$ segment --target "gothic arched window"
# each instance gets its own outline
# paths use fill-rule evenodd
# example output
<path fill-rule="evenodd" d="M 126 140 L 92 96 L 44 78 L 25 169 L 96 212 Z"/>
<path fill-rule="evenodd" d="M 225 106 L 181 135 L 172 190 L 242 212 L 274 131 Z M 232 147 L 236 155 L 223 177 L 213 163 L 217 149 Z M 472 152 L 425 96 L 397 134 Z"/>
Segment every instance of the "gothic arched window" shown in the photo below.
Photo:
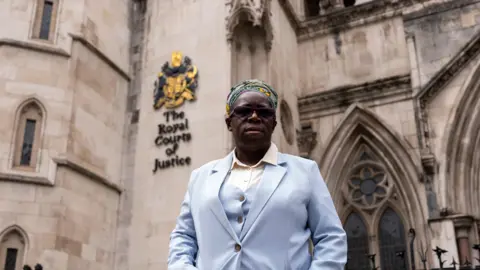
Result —
<path fill-rule="evenodd" d="M 37 159 L 40 143 L 40 139 L 43 116 L 42 110 L 36 101 L 31 101 L 23 106 L 20 110 L 18 119 L 14 155 L 14 167 L 18 168 L 35 169 L 37 164 Z"/>
<path fill-rule="evenodd" d="M 379 224 L 378 233 L 381 262 L 381 266 L 383 269 L 386 265 L 393 270 L 407 270 L 408 268 L 407 249 L 406 244 L 405 229 L 402 221 L 398 214 L 392 208 L 387 208 L 382 215 Z"/>
<path fill-rule="evenodd" d="M 352 167 L 347 185 L 346 191 L 348 194 L 347 196 L 351 203 L 360 208 L 365 209 L 372 209 L 377 208 L 379 204 L 387 200 L 390 193 L 390 187 L 386 171 L 385 170 L 381 163 L 377 162 L 370 153 L 364 150 L 358 156 L 358 162 Z"/>
<path fill-rule="evenodd" d="M 33 38 L 38 39 L 49 41 L 53 41 L 55 32 L 56 25 L 57 11 L 58 13 L 59 0 L 37 0 L 37 5 L 34 23 L 33 28 Z"/>
<path fill-rule="evenodd" d="M 5 270 L 21 270 L 23 265 L 23 261 L 25 249 L 25 239 L 20 231 L 14 228 L 15 229 L 8 230 L 3 236 L 0 241 L 0 267 Z"/>
<path fill-rule="evenodd" d="M 387 191 L 387 187 L 386 174 L 380 167 L 373 164 L 366 164 L 356 168 L 353 173 L 350 179 L 350 189 L 352 193 L 352 199 L 356 202 L 367 206 L 371 205 L 376 204 L 385 198 Z"/>
<path fill-rule="evenodd" d="M 368 233 L 367 228 L 361 217 L 358 213 L 352 212 L 348 217 L 345 223 L 344 228 L 347 234 L 348 250 L 348 262 L 346 266 L 346 270 L 366 269 L 370 269 L 369 265 L 369 261 L 367 256 L 369 253 Z"/>
<path fill-rule="evenodd" d="M 382 269 L 397 270 L 408 270 L 408 258 L 405 227 L 398 213 L 386 205 L 395 205 L 401 209 L 401 200 L 398 200 L 398 190 L 387 167 L 387 163 L 382 161 L 377 153 L 373 151 L 366 145 L 361 145 L 354 156 L 355 160 L 347 166 L 351 168 L 345 176 L 346 180 L 343 185 L 343 194 L 346 201 L 345 205 L 351 205 L 357 212 L 350 213 L 344 225 L 348 240 L 348 260 L 346 269 L 372 269 L 373 263 Z M 369 259 L 369 253 L 376 255 Z"/>

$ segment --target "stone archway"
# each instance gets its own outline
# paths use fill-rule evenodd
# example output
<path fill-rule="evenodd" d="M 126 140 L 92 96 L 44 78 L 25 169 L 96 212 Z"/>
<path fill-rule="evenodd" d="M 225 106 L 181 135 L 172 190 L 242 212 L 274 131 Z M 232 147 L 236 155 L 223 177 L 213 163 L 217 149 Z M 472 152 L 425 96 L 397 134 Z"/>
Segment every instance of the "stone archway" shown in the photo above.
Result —
<path fill-rule="evenodd" d="M 449 120 L 449 124 L 446 131 L 448 135 L 446 142 L 446 149 L 445 156 L 446 162 L 444 183 L 446 195 L 446 205 L 452 208 L 454 212 L 467 215 L 480 216 L 480 194 L 478 191 L 480 188 L 480 63 L 466 81 L 462 90 L 456 106 Z"/>
<path fill-rule="evenodd" d="M 407 145 L 400 136 L 379 119 L 374 113 L 354 103 L 347 111 L 345 116 L 331 136 L 319 163 L 323 175 L 332 194 L 337 208 L 340 212 L 351 211 L 352 206 L 365 217 L 365 222 L 372 239 L 378 239 L 380 225 L 379 221 L 386 209 L 392 209 L 402 222 L 398 225 L 405 230 L 401 239 L 405 242 L 405 236 L 412 227 L 417 233 L 417 243 L 427 244 L 427 232 L 425 231 L 427 219 L 427 213 L 425 193 L 420 181 L 421 175 L 421 163 L 418 157 L 413 157 L 407 151 Z M 379 254 L 381 242 L 372 240 L 369 246 L 371 252 Z M 373 184 L 362 188 L 363 183 L 369 181 Z M 365 187 L 365 191 L 360 190 Z M 378 190 L 378 194 L 374 194 Z"/>

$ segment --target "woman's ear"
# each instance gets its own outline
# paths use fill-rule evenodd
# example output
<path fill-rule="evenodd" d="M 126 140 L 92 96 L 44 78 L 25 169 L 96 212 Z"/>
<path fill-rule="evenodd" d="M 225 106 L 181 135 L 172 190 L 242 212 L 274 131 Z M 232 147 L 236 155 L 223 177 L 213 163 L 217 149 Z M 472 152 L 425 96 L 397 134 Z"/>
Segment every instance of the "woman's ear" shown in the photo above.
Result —
<path fill-rule="evenodd" d="M 227 115 L 225 115 L 225 122 L 228 130 L 231 131 L 232 131 L 231 124 L 231 118 Z"/>

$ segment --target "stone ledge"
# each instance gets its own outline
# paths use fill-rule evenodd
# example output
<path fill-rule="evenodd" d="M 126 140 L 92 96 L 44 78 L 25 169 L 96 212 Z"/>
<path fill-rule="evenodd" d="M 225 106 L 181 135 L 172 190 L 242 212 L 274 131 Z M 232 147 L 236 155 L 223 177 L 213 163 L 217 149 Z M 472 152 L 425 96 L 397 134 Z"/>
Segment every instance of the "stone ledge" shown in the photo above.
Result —
<path fill-rule="evenodd" d="M 469 215 L 459 214 L 451 214 L 453 215 L 448 215 L 444 217 L 437 217 L 429 218 L 428 221 L 429 225 L 431 223 L 446 221 L 452 221 L 456 227 L 463 226 L 468 224 L 472 224 L 476 221 L 480 221 L 480 219 L 477 217 Z"/>
<path fill-rule="evenodd" d="M 301 22 L 296 30 L 298 40 L 301 41 L 310 39 L 314 37 L 331 33 L 336 33 L 342 30 L 383 20 L 397 16 L 402 16 L 406 8 L 408 8 L 416 4 L 427 2 L 430 0 L 377 0 L 356 6 L 334 9 L 323 15 L 318 16 Z"/>
<path fill-rule="evenodd" d="M 42 44 L 29 41 L 22 41 L 11 39 L 0 39 L 0 46 L 8 46 L 30 50 L 59 56 L 67 58 L 71 58 L 71 54 L 62 49 L 53 46 L 48 44 Z M 69 33 L 71 37 L 74 42 L 79 42 L 86 47 L 93 53 L 105 62 L 114 70 L 122 76 L 126 81 L 131 81 L 130 75 L 119 66 L 110 59 L 107 55 L 100 51 L 97 47 L 87 40 L 81 35 Z"/>
<path fill-rule="evenodd" d="M 84 37 L 83 36 L 78 34 L 70 33 L 69 35 L 71 36 L 74 42 L 79 42 L 89 49 L 90 51 L 100 58 L 105 62 L 113 69 L 121 75 L 125 80 L 130 81 L 131 81 L 131 77 L 129 76 L 128 72 L 124 71 L 121 67 L 111 60 L 108 56 L 98 49 L 95 45 L 90 42 Z"/>
<path fill-rule="evenodd" d="M 115 191 L 120 194 L 123 192 L 123 188 L 119 185 L 110 181 L 109 181 L 107 177 L 98 172 L 95 172 L 93 168 L 89 168 L 90 166 L 86 164 L 82 164 L 78 161 L 74 161 L 72 158 L 66 157 L 53 158 L 58 167 L 63 166 L 68 168 L 85 176 L 90 177 L 94 181 L 106 187 Z"/>
<path fill-rule="evenodd" d="M 298 99 L 299 114 L 318 112 L 337 107 L 348 106 L 355 102 L 369 101 L 383 99 L 389 97 L 403 95 L 411 95 L 412 93 L 411 82 L 410 75 L 400 75 L 356 85 L 350 85 L 338 87 L 333 89 L 305 96 Z"/>
<path fill-rule="evenodd" d="M 458 0 L 439 4 L 435 4 L 433 0 L 377 0 L 351 7 L 328 10 L 325 14 L 319 15 L 302 21 L 295 12 L 289 0 L 279 0 L 280 5 L 292 27 L 296 33 L 299 41 L 307 40 L 318 36 L 336 32 L 354 27 L 380 21 L 397 16 L 401 16 L 407 21 L 436 13 L 443 12 L 452 9 L 459 8 L 479 2 L 479 0 Z M 431 4 L 431 7 L 427 7 L 421 10 L 411 8 L 417 5 Z"/>
<path fill-rule="evenodd" d="M 453 218 L 455 228 L 470 228 L 474 224 L 475 220 L 472 216 L 458 216 Z"/>
<path fill-rule="evenodd" d="M 11 182 L 22 183 L 26 183 L 39 185 L 46 186 L 55 186 L 45 177 L 29 176 L 17 174 L 9 173 L 0 173 L 0 181 Z"/>
<path fill-rule="evenodd" d="M 460 8 L 477 3 L 480 3 L 480 0 L 458 0 L 454 1 L 436 4 L 421 10 L 415 11 L 405 15 L 404 17 L 404 21 L 409 21 L 418 19 L 424 17 L 433 15 L 438 13 L 442 13 L 453 9 L 457 9 Z"/>
<path fill-rule="evenodd" d="M 0 39 L 0 47 L 3 46 L 9 46 L 19 48 L 36 51 L 38 52 L 50 54 L 68 58 L 71 56 L 69 53 L 62 49 L 53 47 L 53 46 L 46 44 L 42 44 L 26 41 L 22 41 L 11 39 L 7 39 L 3 38 L 5 39 Z"/>

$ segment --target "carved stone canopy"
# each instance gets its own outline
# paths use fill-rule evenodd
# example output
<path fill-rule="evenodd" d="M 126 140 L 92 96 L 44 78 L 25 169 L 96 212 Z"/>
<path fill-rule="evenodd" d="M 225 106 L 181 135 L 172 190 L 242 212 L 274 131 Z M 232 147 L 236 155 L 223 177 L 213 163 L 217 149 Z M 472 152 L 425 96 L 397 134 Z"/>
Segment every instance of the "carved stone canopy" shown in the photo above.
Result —
<path fill-rule="evenodd" d="M 266 34 L 266 44 L 269 48 L 273 39 L 273 34 L 272 27 L 270 21 L 270 6 L 271 0 L 227 0 L 228 15 L 226 19 L 227 39 L 230 43 L 234 37 L 234 32 L 237 26 L 244 20 L 245 20 L 251 23 L 253 27 L 260 27 L 264 29 Z"/>
<path fill-rule="evenodd" d="M 436 160 L 433 154 L 422 154 L 421 159 L 424 170 L 427 175 L 432 175 L 436 173 L 438 165 Z"/>
<path fill-rule="evenodd" d="M 310 123 L 307 123 L 302 125 L 301 130 L 297 130 L 297 143 L 301 158 L 302 157 L 307 158 L 310 156 L 311 152 L 316 145 L 317 143 L 316 137 L 318 133 L 314 131 Z"/>

